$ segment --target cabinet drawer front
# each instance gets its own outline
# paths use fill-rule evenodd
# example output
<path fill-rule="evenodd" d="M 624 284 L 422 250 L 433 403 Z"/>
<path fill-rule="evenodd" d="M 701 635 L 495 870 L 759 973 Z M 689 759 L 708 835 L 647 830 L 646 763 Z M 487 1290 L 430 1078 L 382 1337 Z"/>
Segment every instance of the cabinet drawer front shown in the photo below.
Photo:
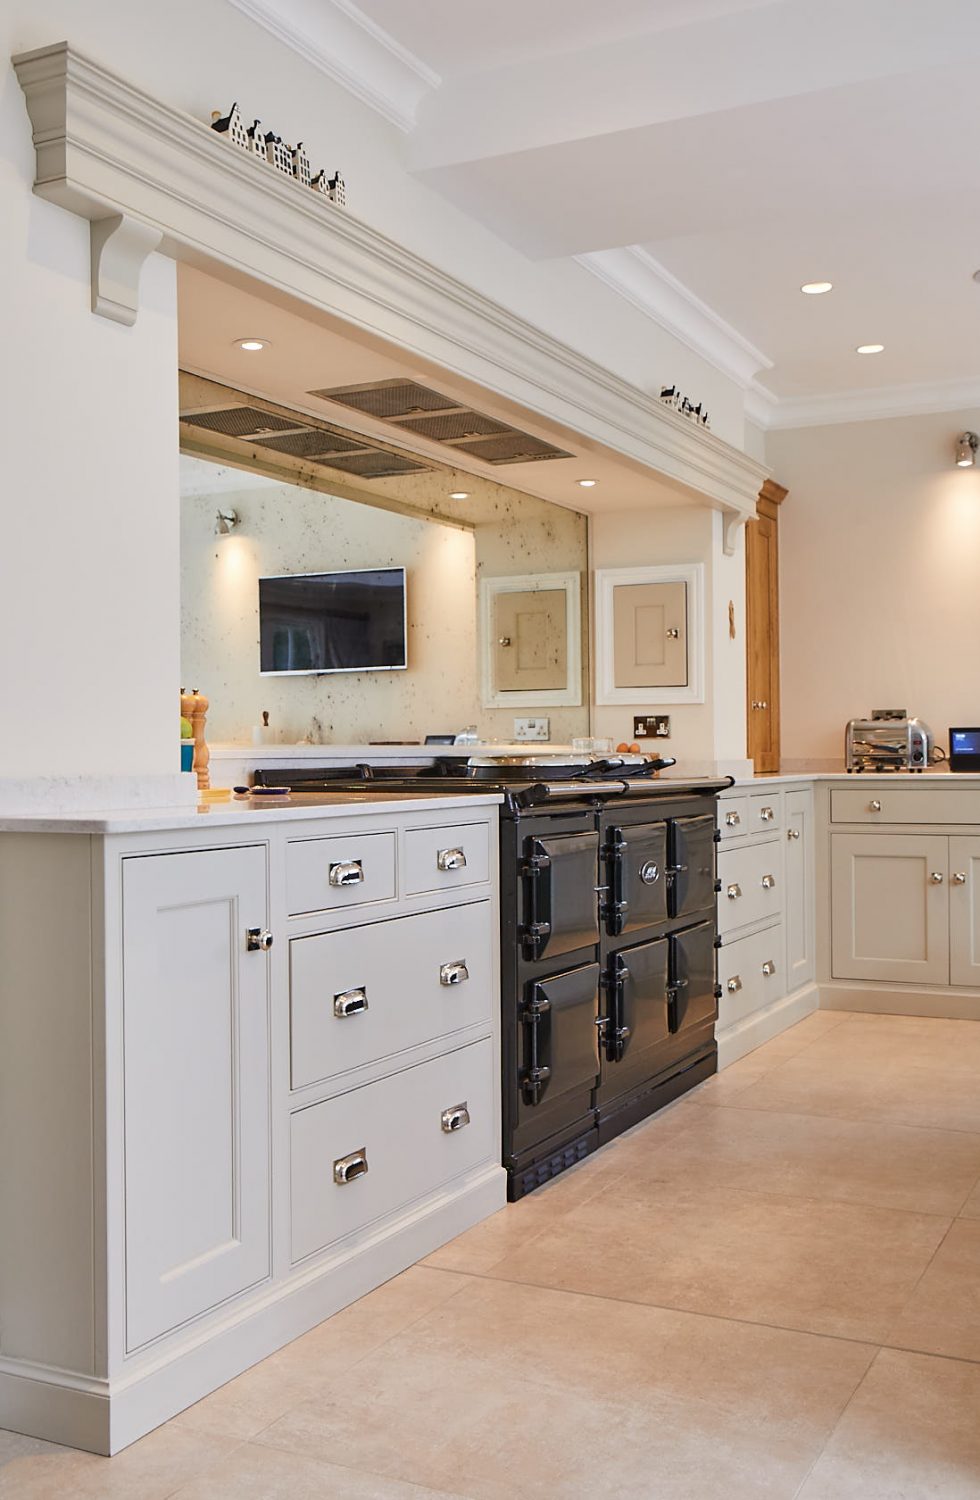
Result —
<path fill-rule="evenodd" d="M 488 882 L 490 869 L 490 825 L 486 821 L 471 824 L 408 830 L 405 835 L 404 891 L 409 895 L 441 891 Z"/>
<path fill-rule="evenodd" d="M 980 824 L 980 790 L 921 787 L 867 788 L 850 787 L 831 790 L 831 820 L 836 823 L 889 824 L 944 824 L 967 823 Z"/>
<path fill-rule="evenodd" d="M 718 955 L 718 969 L 721 992 L 718 1023 L 719 1031 L 732 1025 L 787 994 L 784 954 L 784 936 L 782 926 L 776 925 L 761 932 L 723 944 Z"/>
<path fill-rule="evenodd" d="M 490 1022 L 492 997 L 492 931 L 489 901 L 294 940 L 290 942 L 291 1082 L 294 1090 L 470 1025 Z"/>
<path fill-rule="evenodd" d="M 494 1100 L 498 1088 L 492 1043 L 488 1039 L 291 1115 L 291 1248 L 294 1263 L 409 1203 L 421 1199 L 450 1180 L 496 1158 L 497 1144 L 494 1123 Z"/>
<path fill-rule="evenodd" d="M 290 916 L 323 910 L 351 907 L 395 898 L 396 891 L 396 837 L 393 832 L 377 833 L 355 832 L 326 838 L 290 841 L 287 847 L 287 909 Z"/>
<path fill-rule="evenodd" d="M 749 798 L 749 831 L 756 833 L 763 833 L 783 828 L 783 795 L 781 790 L 773 789 L 764 793 L 754 793 Z"/>
<path fill-rule="evenodd" d="M 755 830 L 751 822 L 748 795 L 743 795 L 719 798 L 717 819 L 721 840 L 742 836 Z"/>
<path fill-rule="evenodd" d="M 721 886 L 718 902 L 718 931 L 723 934 L 776 915 L 781 911 L 783 895 L 783 853 L 781 840 L 776 839 L 770 842 L 740 849 L 721 850 L 718 857 L 718 869 Z"/>

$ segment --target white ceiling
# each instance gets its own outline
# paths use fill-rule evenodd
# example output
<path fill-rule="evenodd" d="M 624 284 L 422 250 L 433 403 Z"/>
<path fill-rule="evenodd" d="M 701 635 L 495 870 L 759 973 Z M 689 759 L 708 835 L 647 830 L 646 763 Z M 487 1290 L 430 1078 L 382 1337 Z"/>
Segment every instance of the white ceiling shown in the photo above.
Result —
<path fill-rule="evenodd" d="M 693 327 L 713 318 L 740 348 L 736 362 L 745 381 L 745 350 L 756 352 L 762 388 L 800 413 L 811 397 L 858 398 L 881 387 L 937 387 L 980 380 L 980 288 L 970 278 L 980 264 L 980 198 L 973 187 L 975 144 L 980 138 L 980 2 L 973 0 L 760 0 L 495 0 L 494 5 L 429 0 L 249 0 L 249 13 L 299 10 L 307 37 L 316 16 L 339 11 L 384 53 L 388 72 L 373 79 L 377 94 L 395 59 L 413 70 L 411 102 L 401 104 L 410 170 L 534 260 L 575 257 L 616 284 L 624 269 L 637 301 L 633 247 L 640 247 L 652 316 L 657 317 L 656 277 L 691 297 Z M 832 279 L 834 291 L 818 299 L 801 295 L 802 281 Z M 884 342 L 885 354 L 869 358 L 853 352 L 861 342 Z M 714 358 L 718 336 L 702 348 Z"/>

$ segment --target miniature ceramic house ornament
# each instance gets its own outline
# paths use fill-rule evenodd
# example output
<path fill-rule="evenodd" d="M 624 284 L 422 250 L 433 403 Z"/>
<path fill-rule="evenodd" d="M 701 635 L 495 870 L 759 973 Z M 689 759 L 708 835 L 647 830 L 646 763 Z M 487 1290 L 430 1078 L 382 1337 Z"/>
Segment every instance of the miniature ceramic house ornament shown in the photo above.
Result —
<path fill-rule="evenodd" d="M 314 191 L 319 193 L 328 198 L 330 197 L 330 190 L 326 170 L 322 168 L 312 177 L 310 186 Z"/>
<path fill-rule="evenodd" d="M 327 184 L 331 200 L 341 206 L 346 206 L 346 186 L 343 178 L 338 169 Z"/>
<path fill-rule="evenodd" d="M 267 161 L 265 133 L 263 133 L 260 121 L 257 117 L 247 131 L 249 147 L 253 155 Z"/>
<path fill-rule="evenodd" d="M 211 128 L 220 134 L 224 134 L 229 141 L 236 146 L 246 151 L 250 150 L 249 134 L 245 126 L 237 101 L 231 107 L 227 115 L 222 116 L 219 110 L 212 111 L 212 117 Z"/>
<path fill-rule="evenodd" d="M 310 161 L 303 147 L 301 140 L 292 151 L 292 168 L 294 177 L 302 186 L 310 187 L 312 182 L 312 171 Z"/>
<path fill-rule="evenodd" d="M 293 175 L 292 149 L 284 143 L 282 137 L 273 132 L 269 132 L 265 137 L 267 162 L 277 170 L 292 178 Z"/>

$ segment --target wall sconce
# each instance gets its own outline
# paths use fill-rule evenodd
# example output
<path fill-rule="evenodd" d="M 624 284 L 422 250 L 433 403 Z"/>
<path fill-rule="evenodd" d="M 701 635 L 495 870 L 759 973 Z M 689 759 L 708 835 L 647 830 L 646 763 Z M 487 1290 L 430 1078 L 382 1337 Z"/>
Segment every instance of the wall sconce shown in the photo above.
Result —
<path fill-rule="evenodd" d="M 972 431 L 965 431 L 958 437 L 956 445 L 956 466 L 964 468 L 974 466 L 980 439 L 977 433 Z"/>
<path fill-rule="evenodd" d="M 215 535 L 224 536 L 229 534 L 242 522 L 238 511 L 217 509 L 214 529 Z"/>

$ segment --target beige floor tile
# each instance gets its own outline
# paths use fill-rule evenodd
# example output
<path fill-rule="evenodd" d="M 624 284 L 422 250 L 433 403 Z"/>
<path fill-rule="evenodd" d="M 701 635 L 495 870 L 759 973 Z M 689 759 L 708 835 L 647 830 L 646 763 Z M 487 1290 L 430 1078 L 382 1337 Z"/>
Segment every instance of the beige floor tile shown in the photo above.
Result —
<path fill-rule="evenodd" d="M 752 1191 L 844 1201 L 948 1215 L 957 1214 L 980 1175 L 980 1134 L 799 1114 L 701 1106 L 692 1101 L 684 1116 L 685 1130 L 674 1133 L 661 1147 L 644 1150 L 644 1137 L 636 1136 L 627 1160 L 630 1170 L 656 1179 L 686 1185 L 744 1188 Z"/>
<path fill-rule="evenodd" d="M 886 1342 L 904 1348 L 980 1362 L 980 1223 L 962 1219 L 955 1222 L 890 1332 Z"/>
<path fill-rule="evenodd" d="M 802 1112 L 980 1133 L 980 1092 L 974 1084 L 980 1067 L 980 1025 L 974 1022 L 861 1016 L 833 1030 L 796 1055 L 785 1060 L 730 1100 L 735 1108 Z"/>
<path fill-rule="evenodd" d="M 980 1219 L 980 1183 L 979 1181 L 964 1204 L 960 1211 L 962 1217 L 973 1219 Z"/>
<path fill-rule="evenodd" d="M 431 1500 L 462 1500 L 444 1490 L 437 1492 L 393 1479 L 253 1444 L 240 1446 L 227 1462 L 215 1471 L 186 1485 L 174 1493 L 174 1500 Z"/>
<path fill-rule="evenodd" d="M 0 1497 L 4 1500 L 85 1500 L 163 1500 L 192 1478 L 209 1475 L 231 1455 L 237 1444 L 210 1434 L 187 1431 L 169 1422 L 109 1460 L 67 1449 L 57 1449 L 37 1455 L 16 1457 L 0 1469 Z"/>
<path fill-rule="evenodd" d="M 853 1398 L 826 1449 L 799 1494 L 799 1500 L 980 1500 L 980 1366 L 882 1349 L 864 1383 Z"/>
<path fill-rule="evenodd" d="M 0 1429 L 0 1469 L 17 1459 L 42 1455 L 57 1457 L 63 1457 L 71 1451 L 59 1445 L 49 1443 L 17 1433 Z"/>
<path fill-rule="evenodd" d="M 423 1262 L 424 1266 L 465 1273 L 483 1274 L 514 1249 L 527 1244 L 537 1234 L 622 1177 L 618 1141 L 516 1203 L 512 1203 L 436 1251 Z"/>
<path fill-rule="evenodd" d="M 300 1402 L 346 1378 L 356 1362 L 460 1290 L 466 1284 L 463 1276 L 414 1266 L 186 1410 L 174 1422 L 189 1428 L 246 1441 Z"/>
<path fill-rule="evenodd" d="M 348 1396 L 306 1403 L 266 1431 L 259 1442 L 479 1497 L 530 1496 L 642 1496 L 655 1472 L 658 1500 L 684 1496 L 792 1496 L 874 1356 L 870 1347 L 491 1281 L 477 1283 L 357 1367 L 358 1421 L 353 1420 Z"/>
<path fill-rule="evenodd" d="M 529 1247 L 503 1259 L 491 1272 L 493 1277 L 815 1332 L 881 1342 L 899 1314 L 947 1229 L 949 1218 L 858 1205 L 650 1182 L 602 1193 L 552 1229 L 544 1230 Z"/>

